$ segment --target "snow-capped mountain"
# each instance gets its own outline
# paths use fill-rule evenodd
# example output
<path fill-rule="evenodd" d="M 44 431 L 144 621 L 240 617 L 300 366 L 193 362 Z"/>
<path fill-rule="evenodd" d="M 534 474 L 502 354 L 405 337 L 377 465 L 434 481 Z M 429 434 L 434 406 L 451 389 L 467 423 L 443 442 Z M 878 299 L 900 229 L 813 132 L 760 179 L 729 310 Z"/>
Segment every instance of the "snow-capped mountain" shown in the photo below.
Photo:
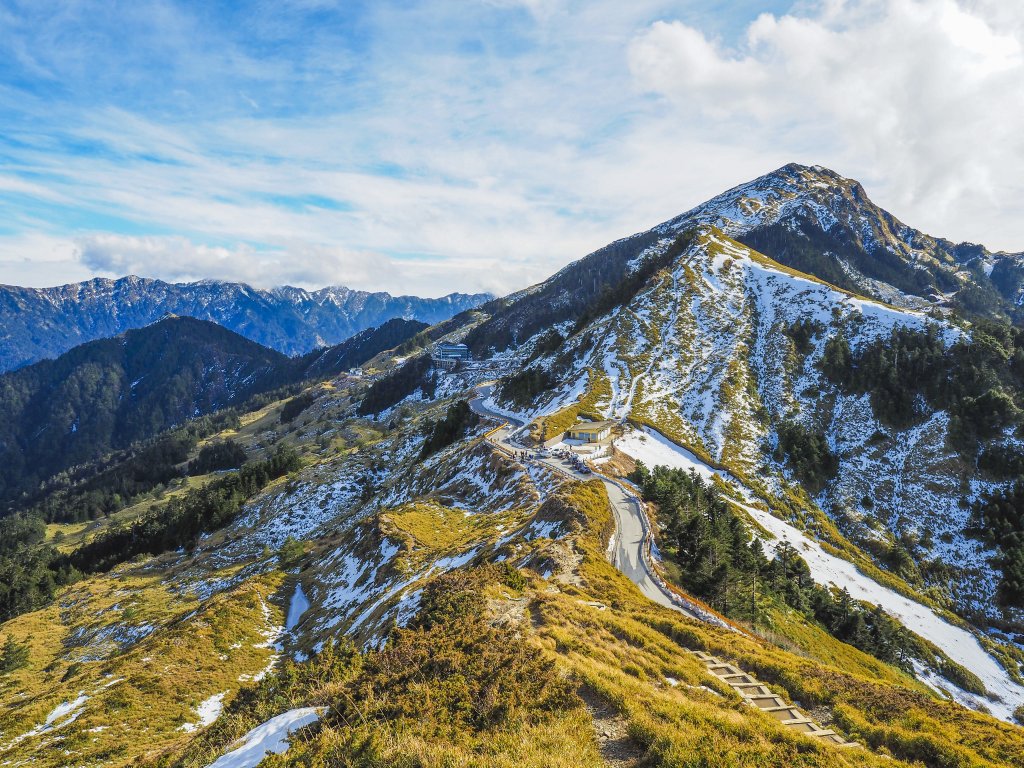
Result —
<path fill-rule="evenodd" d="M 46 289 L 0 286 L 0 371 L 13 369 L 46 358 L 52 358 L 79 344 L 147 325 L 168 313 L 213 321 L 259 343 L 290 355 L 308 352 L 316 347 L 336 344 L 365 329 L 377 326 L 393 317 L 435 323 L 484 303 L 491 295 L 454 293 L 435 299 L 358 291 L 338 286 L 312 291 L 287 286 L 264 291 L 241 283 L 210 281 L 174 284 L 131 276 L 116 280 L 98 279 Z"/>
<path fill-rule="evenodd" d="M 877 298 L 919 308 L 933 305 L 954 306 L 968 313 L 987 314 L 1003 313 L 1015 317 L 1024 294 L 1024 253 L 992 253 L 980 244 L 954 242 L 922 233 L 897 219 L 870 200 L 861 184 L 825 168 L 790 164 L 751 182 L 735 187 L 656 229 L 661 232 L 679 231 L 697 224 L 717 225 L 724 233 L 783 264 L 813 274 L 836 285 Z"/>
<path fill-rule="evenodd" d="M 920 272 L 925 288 L 948 279 L 951 293 L 985 291 L 987 277 L 1018 268 L 1020 257 L 927 237 L 871 204 L 860 185 L 825 169 L 789 166 L 728 192 L 652 230 L 618 242 L 570 266 L 475 328 L 468 336 L 482 354 L 487 348 L 530 368 L 555 396 L 538 391 L 543 418 L 534 433 L 546 440 L 582 413 L 595 418 L 626 419 L 634 432 L 646 428 L 728 479 L 739 500 L 755 499 L 835 545 L 831 525 L 869 557 L 861 565 L 893 572 L 960 616 L 990 628 L 992 638 L 1007 640 L 1024 627 L 1022 605 L 999 597 L 1000 563 L 1011 557 L 980 534 L 977 508 L 985 494 L 1011 488 L 1013 477 L 978 468 L 978 457 L 990 450 L 1017 452 L 1016 420 L 998 428 L 967 450 L 958 442 L 959 416 L 917 394 L 910 423 L 895 423 L 876 409 L 872 394 L 836 383 L 825 360 L 830 343 L 842 338 L 855 358 L 862 349 L 884 349 L 898 332 L 932 335 L 945 356 L 969 367 L 971 350 L 990 342 L 963 319 L 966 307 L 924 290 L 912 294 L 904 276 Z M 801 473 L 781 434 L 795 432 L 828 457 L 821 478 Z M 744 243 L 783 243 L 776 255 L 794 265 L 823 267 L 822 274 L 798 271 Z M 979 379 L 976 399 L 1001 390 L 1001 383 Z M 822 261 L 793 258 L 794 253 L 823 255 Z M 841 265 L 846 279 L 834 279 L 830 265 Z M 1013 344 L 994 354 L 1013 358 Z M 960 319 L 935 305 L 959 309 Z M 896 379 L 912 391 L 918 383 Z M 1010 398 L 1020 404 L 1018 384 Z M 823 242 L 834 250 L 815 250 Z"/>
<path fill-rule="evenodd" d="M 534 363 L 546 367 L 556 382 L 588 381 L 588 408 L 600 416 L 645 423 L 715 464 L 780 494 L 788 471 L 775 456 L 779 424 L 794 420 L 822 433 L 840 462 L 834 477 L 822 488 L 810 489 L 818 504 L 847 530 L 886 551 L 909 539 L 923 566 L 937 560 L 957 572 L 952 580 L 944 570 L 941 587 L 963 613 L 997 618 L 995 575 L 988 561 L 996 554 L 965 533 L 971 526 L 969 504 L 993 485 L 974 475 L 947 441 L 948 415 L 937 410 L 908 429 L 894 429 L 879 422 L 866 395 L 845 394 L 826 378 L 820 366 L 828 340 L 842 332 L 853 349 L 887 338 L 896 327 L 921 330 L 938 323 L 948 345 L 958 339 L 962 331 L 918 311 L 902 309 L 855 296 L 804 275 L 795 274 L 711 227 L 702 230 L 684 252 L 630 301 L 566 341 L 565 346 Z M 815 329 L 808 348 L 798 352 L 788 332 L 803 321 Z"/>

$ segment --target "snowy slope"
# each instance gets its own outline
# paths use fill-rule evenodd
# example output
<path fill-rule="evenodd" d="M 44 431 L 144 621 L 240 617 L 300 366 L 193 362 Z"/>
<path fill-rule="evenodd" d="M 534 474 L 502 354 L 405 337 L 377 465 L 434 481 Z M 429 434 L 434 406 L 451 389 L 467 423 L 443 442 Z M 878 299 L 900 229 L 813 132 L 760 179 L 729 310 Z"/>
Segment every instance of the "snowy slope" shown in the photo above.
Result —
<path fill-rule="evenodd" d="M 308 707 L 291 710 L 274 717 L 253 729 L 240 739 L 238 745 L 211 764 L 208 768 L 256 768 L 267 754 L 282 754 L 288 750 L 289 738 L 292 732 L 318 721 L 320 714 L 316 708 Z"/>
<path fill-rule="evenodd" d="M 936 645 L 952 659 L 978 676 L 991 696 L 982 697 L 960 689 L 948 681 L 933 674 L 924 675 L 966 706 L 987 709 L 1002 720 L 1011 721 L 1015 708 L 1024 704 L 1024 687 L 1010 678 L 1005 669 L 982 646 L 971 632 L 951 624 L 930 608 L 878 583 L 859 571 L 853 563 L 830 553 L 803 532 L 755 504 L 731 501 L 749 514 L 769 534 L 764 543 L 769 556 L 781 540 L 792 544 L 807 564 L 816 583 L 848 590 L 853 598 L 878 605 L 913 631 Z M 619 450 L 650 467 L 661 465 L 696 472 L 706 478 L 716 476 L 727 481 L 743 495 L 749 497 L 749 491 L 728 474 L 710 467 L 691 453 L 651 431 L 630 429 L 615 445 Z"/>
<path fill-rule="evenodd" d="M 865 299 L 776 264 L 712 227 L 704 227 L 690 248 L 631 300 L 567 341 L 561 350 L 532 364 L 550 369 L 563 387 L 541 410 L 548 411 L 566 404 L 580 389 L 602 415 L 657 427 L 657 432 L 626 434 L 617 447 L 651 465 L 678 461 L 677 445 L 687 446 L 687 465 L 706 473 L 708 463 L 723 468 L 719 473 L 768 498 L 786 496 L 797 481 L 773 456 L 779 422 L 792 419 L 823 433 L 840 460 L 838 476 L 811 503 L 828 513 L 855 542 L 916 540 L 921 562 L 937 557 L 950 567 L 942 581 L 927 585 L 950 600 L 961 615 L 1014 621 L 1022 618 L 995 606 L 996 575 L 989 561 L 995 554 L 964 533 L 969 524 L 966 502 L 988 487 L 976 481 L 965 491 L 959 457 L 945 445 L 947 418 L 942 412 L 903 433 L 880 426 L 866 399 L 841 395 L 824 377 L 818 367 L 827 339 L 841 330 L 853 348 L 887 337 L 897 326 L 921 329 L 936 322 L 947 345 L 955 342 L 964 331 L 924 313 Z M 800 355 L 786 332 L 795 322 L 808 320 L 817 323 L 810 354 Z M 993 670 L 974 665 L 997 692 Z M 911 623 L 916 615 L 894 604 Z M 860 504 L 865 497 L 871 500 L 870 510 Z"/>

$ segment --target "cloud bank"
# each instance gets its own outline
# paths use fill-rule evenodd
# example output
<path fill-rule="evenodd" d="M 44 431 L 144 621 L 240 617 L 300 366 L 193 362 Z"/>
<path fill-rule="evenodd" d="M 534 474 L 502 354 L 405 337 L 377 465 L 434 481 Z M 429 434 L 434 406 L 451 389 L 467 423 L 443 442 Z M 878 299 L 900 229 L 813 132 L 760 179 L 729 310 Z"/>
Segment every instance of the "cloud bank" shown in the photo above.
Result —
<path fill-rule="evenodd" d="M 829 2 L 809 16 L 763 14 L 750 24 L 739 48 L 729 49 L 680 21 L 656 22 L 630 45 L 630 66 L 641 87 L 664 96 L 678 108 L 698 111 L 733 134 L 737 129 L 767 133 L 795 150 L 803 146 L 828 156 L 841 172 L 865 174 L 911 222 L 943 234 L 943 226 L 1024 250 L 1024 237 L 1006 197 L 1019 195 L 1024 167 L 1024 136 L 1018 128 L 1024 118 L 1024 52 L 1019 23 L 1010 27 L 984 6 L 971 7 L 950 1 L 893 0 L 889 2 Z M 988 232 L 968 222 L 987 219 Z"/>

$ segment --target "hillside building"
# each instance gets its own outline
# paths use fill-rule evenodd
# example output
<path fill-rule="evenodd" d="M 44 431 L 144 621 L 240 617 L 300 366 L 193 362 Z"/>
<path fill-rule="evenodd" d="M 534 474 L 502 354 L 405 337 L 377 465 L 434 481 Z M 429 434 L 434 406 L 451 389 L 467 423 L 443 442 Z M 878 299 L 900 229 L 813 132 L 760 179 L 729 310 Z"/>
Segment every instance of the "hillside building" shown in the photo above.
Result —
<path fill-rule="evenodd" d="M 582 421 L 577 423 L 566 432 L 566 438 L 572 440 L 576 440 L 587 443 L 597 443 L 605 441 L 610 437 L 612 428 L 616 422 L 609 420 L 595 422 L 587 421 Z"/>
<path fill-rule="evenodd" d="M 468 347 L 464 344 L 450 344 L 442 343 L 437 345 L 435 352 L 435 357 L 441 359 L 457 360 L 468 361 L 472 359 L 472 355 Z"/>
<path fill-rule="evenodd" d="M 455 370 L 461 363 L 472 360 L 472 355 L 468 347 L 464 344 L 453 344 L 441 343 L 436 346 L 432 354 L 432 366 L 436 369 L 451 371 Z"/>

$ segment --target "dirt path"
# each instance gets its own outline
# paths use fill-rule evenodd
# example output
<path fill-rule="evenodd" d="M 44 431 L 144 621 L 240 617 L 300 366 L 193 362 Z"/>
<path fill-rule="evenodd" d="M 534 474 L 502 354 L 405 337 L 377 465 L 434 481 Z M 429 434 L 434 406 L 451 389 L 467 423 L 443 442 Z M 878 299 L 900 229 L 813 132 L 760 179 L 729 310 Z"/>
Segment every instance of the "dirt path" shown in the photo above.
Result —
<path fill-rule="evenodd" d="M 592 717 L 594 730 L 600 753 L 606 764 L 612 768 L 638 768 L 642 763 L 643 751 L 639 744 L 628 734 L 628 722 L 612 707 L 591 689 L 583 685 L 578 691 Z"/>

